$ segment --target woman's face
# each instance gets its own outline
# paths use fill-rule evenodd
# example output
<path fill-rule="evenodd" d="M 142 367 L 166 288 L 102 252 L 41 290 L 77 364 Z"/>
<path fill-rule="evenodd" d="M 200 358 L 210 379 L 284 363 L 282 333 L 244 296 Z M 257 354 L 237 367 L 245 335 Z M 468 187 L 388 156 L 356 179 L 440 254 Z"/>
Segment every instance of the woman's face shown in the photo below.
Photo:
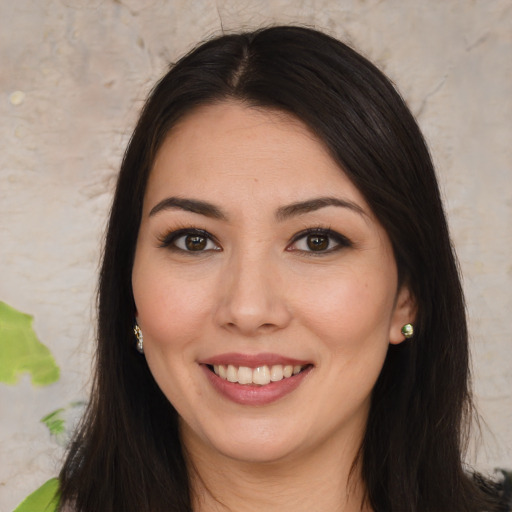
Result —
<path fill-rule="evenodd" d="M 406 288 L 398 289 L 397 271 L 390 240 L 359 192 L 312 133 L 301 122 L 286 114 L 247 107 L 233 102 L 203 107 L 186 116 L 172 131 L 160 149 L 148 181 L 132 276 L 137 319 L 143 333 L 145 357 L 156 382 L 179 413 L 184 443 L 244 461 L 271 461 L 304 454 L 325 442 L 359 442 L 366 423 L 372 389 L 382 367 L 389 343 L 403 342 L 400 327 L 411 320 L 412 305 Z"/>

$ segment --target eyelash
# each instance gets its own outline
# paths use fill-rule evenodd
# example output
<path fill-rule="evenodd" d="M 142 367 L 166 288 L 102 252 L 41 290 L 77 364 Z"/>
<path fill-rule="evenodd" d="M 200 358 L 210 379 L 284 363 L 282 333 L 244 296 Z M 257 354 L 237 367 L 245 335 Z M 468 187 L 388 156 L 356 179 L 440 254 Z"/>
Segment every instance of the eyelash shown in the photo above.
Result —
<path fill-rule="evenodd" d="M 353 245 L 351 241 L 345 236 L 328 228 L 317 227 L 306 229 L 296 234 L 286 249 L 289 252 L 296 251 L 306 255 L 316 257 L 331 253 Z M 159 237 L 160 247 L 185 254 L 196 255 L 207 252 L 216 251 L 221 251 L 220 245 L 216 239 L 206 230 L 195 228 L 180 228 Z M 312 250 L 295 249 L 291 248 L 302 239 L 306 239 L 310 236 L 327 237 L 328 249 L 316 251 Z M 195 251 L 182 248 L 177 246 L 176 243 L 180 238 L 184 238 L 189 236 L 195 236 L 205 240 L 206 246 L 211 242 L 215 244 L 216 248 L 205 248 Z M 333 247 L 330 246 L 334 243 Z"/>
<path fill-rule="evenodd" d="M 328 238 L 329 247 L 332 241 L 335 245 L 324 250 L 319 251 L 296 249 L 294 249 L 308 256 L 316 257 L 332 253 L 347 247 L 352 247 L 352 242 L 345 236 L 328 228 L 317 227 L 313 228 L 309 228 L 296 234 L 287 248 L 288 251 L 292 251 L 291 247 L 302 239 L 306 239 L 310 236 L 324 237 Z"/>
<path fill-rule="evenodd" d="M 196 228 L 182 228 L 170 232 L 159 238 L 160 246 L 162 248 L 166 248 L 170 250 L 187 254 L 190 254 L 214 251 L 219 251 L 221 250 L 217 241 L 208 231 Z M 192 251 L 181 248 L 176 245 L 178 239 L 188 237 L 189 236 L 194 236 L 202 238 L 206 240 L 206 244 L 213 242 L 219 249 L 209 249 L 198 251 Z"/>

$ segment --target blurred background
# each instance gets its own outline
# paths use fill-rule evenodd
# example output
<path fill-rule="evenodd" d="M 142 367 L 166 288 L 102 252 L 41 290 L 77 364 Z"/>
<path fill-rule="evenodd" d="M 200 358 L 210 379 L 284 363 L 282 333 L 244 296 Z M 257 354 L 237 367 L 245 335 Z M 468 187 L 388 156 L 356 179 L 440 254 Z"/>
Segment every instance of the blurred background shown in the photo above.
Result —
<path fill-rule="evenodd" d="M 10 510 L 30 492 L 59 471 L 68 430 L 82 409 L 73 402 L 86 400 L 90 381 L 94 336 L 96 280 L 103 232 L 120 161 L 145 96 L 170 63 L 201 40 L 223 32 L 280 23 L 301 23 L 321 29 L 347 42 L 374 62 L 395 82 L 417 118 L 429 144 L 436 166 L 463 275 L 470 321 L 475 395 L 482 417 L 482 437 L 475 435 L 468 460 L 483 472 L 512 465 L 512 341 L 507 321 L 512 317 L 512 11 L 511 0 L 89 0 L 0 0 L 0 300 L 33 317 L 33 333 L 49 350 L 61 374 L 34 386 L 34 370 L 10 379 L 6 376 L 6 353 L 14 343 L 0 324 L 0 510 Z M 29 324 L 29 318 L 9 313 L 5 318 L 19 318 L 21 333 Z M 40 420 L 58 410 L 49 422 Z"/>

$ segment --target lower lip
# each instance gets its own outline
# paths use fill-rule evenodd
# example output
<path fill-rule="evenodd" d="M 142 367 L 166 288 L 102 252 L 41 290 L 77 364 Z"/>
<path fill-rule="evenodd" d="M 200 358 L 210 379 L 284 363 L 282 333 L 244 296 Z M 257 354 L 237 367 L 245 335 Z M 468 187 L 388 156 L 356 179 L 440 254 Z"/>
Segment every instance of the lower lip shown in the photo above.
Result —
<path fill-rule="evenodd" d="M 255 406 L 266 405 L 276 401 L 293 392 L 302 382 L 306 376 L 311 371 L 312 367 L 311 365 L 299 373 L 276 382 L 271 382 L 266 385 L 244 385 L 230 382 L 219 377 L 205 365 L 201 365 L 209 381 L 217 392 L 226 398 L 236 403 L 243 405 L 251 405 Z"/>

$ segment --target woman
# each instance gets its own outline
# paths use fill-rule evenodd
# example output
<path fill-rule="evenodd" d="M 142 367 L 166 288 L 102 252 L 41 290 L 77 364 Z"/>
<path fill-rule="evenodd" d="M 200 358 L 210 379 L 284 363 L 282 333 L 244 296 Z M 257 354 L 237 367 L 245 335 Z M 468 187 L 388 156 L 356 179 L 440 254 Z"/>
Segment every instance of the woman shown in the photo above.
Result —
<path fill-rule="evenodd" d="M 97 370 L 90 405 L 60 475 L 62 509 L 80 511 L 204 511 L 251 510 L 499 511 L 489 493 L 463 468 L 463 451 L 472 410 L 468 379 L 468 342 L 462 291 L 431 159 L 417 125 L 398 93 L 380 71 L 350 48 L 322 33 L 299 27 L 276 27 L 254 32 L 223 36 L 205 43 L 180 60 L 156 86 L 144 108 L 124 158 L 111 213 L 100 280 Z"/>

